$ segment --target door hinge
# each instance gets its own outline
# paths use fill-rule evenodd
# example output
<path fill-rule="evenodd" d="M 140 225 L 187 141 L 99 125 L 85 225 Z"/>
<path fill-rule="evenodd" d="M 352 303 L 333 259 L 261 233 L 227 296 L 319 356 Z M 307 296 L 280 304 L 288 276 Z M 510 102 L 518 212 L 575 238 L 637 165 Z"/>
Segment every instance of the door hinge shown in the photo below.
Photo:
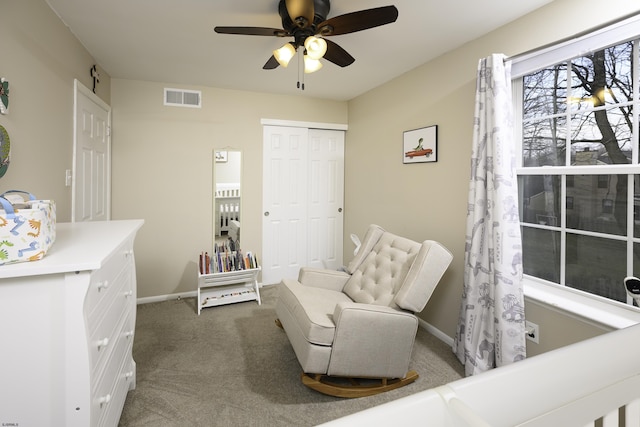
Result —
<path fill-rule="evenodd" d="M 107 136 L 110 137 L 111 131 L 111 127 L 109 126 L 107 126 L 106 131 Z"/>

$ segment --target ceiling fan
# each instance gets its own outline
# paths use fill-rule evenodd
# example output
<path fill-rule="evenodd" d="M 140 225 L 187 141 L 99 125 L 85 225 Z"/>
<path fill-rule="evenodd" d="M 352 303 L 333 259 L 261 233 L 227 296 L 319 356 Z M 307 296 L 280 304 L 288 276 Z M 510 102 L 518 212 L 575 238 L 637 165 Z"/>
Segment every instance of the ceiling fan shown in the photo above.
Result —
<path fill-rule="evenodd" d="M 330 8 L 330 0 L 279 0 L 278 11 L 282 21 L 282 29 L 259 27 L 246 27 L 218 26 L 214 28 L 216 33 L 225 34 L 288 37 L 294 37 L 293 41 L 287 42 L 282 48 L 275 50 L 271 56 L 264 65 L 262 69 L 274 69 L 281 65 L 286 67 L 300 47 L 304 47 L 303 51 L 306 73 L 317 71 L 322 65 L 318 59 L 323 58 L 341 67 L 345 67 L 353 63 L 355 59 L 339 45 L 324 37 L 347 34 L 395 22 L 398 16 L 398 9 L 394 6 L 387 6 L 368 9 L 341 15 L 327 19 Z"/>

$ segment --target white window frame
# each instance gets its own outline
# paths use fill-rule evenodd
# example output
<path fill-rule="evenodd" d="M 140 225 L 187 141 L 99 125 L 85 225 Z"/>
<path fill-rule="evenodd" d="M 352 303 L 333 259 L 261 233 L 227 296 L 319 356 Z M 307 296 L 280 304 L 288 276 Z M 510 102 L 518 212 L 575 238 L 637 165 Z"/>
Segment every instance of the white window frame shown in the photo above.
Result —
<path fill-rule="evenodd" d="M 522 102 L 523 91 L 521 77 L 546 67 L 613 45 L 640 38 L 640 14 L 594 31 L 537 51 L 510 58 L 513 81 L 514 113 L 516 118 L 522 118 Z M 640 309 L 636 307 L 592 294 L 530 276 L 525 275 L 523 281 L 525 297 L 554 310 L 565 312 L 582 319 L 586 319 L 605 329 L 611 330 L 627 327 L 640 322 Z M 518 156 L 517 174 L 527 174 L 560 175 L 566 172 L 566 168 L 558 167 L 522 168 L 522 156 Z M 514 128 L 517 152 L 522 153 L 522 133 L 521 120 L 516 119 Z M 622 168 L 628 168 L 630 173 L 638 174 L 637 153 L 634 149 L 634 160 L 637 164 L 627 166 L 621 165 L 615 166 L 615 172 L 620 173 Z M 604 166 L 598 168 L 599 173 L 607 174 L 610 167 Z M 635 123 L 638 123 L 639 109 L 634 109 Z M 633 206 L 628 206 L 631 217 L 633 217 Z M 638 69 L 640 65 L 636 63 L 636 76 L 640 76 Z M 637 141 L 637 126 L 633 133 Z M 637 89 L 634 97 L 638 96 Z M 570 168 L 575 172 L 575 167 Z"/>

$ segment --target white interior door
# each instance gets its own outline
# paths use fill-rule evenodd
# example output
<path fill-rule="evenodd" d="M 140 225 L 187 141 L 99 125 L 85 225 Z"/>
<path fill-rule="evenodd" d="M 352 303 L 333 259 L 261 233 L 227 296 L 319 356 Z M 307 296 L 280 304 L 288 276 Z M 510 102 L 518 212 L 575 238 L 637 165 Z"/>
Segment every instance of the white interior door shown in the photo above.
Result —
<path fill-rule="evenodd" d="M 110 220 L 110 153 L 110 107 L 92 92 L 76 80 L 75 85 L 73 166 L 72 177 L 72 222 Z"/>
<path fill-rule="evenodd" d="M 307 166 L 308 132 L 307 128 L 299 128 L 264 126 L 263 159 L 263 225 L 262 282 L 266 284 L 276 283 L 283 277 L 297 277 L 298 269 L 306 263 L 307 193 L 307 182 L 305 170 Z"/>
<path fill-rule="evenodd" d="M 343 229 L 344 171 L 344 132 L 332 130 L 309 129 L 308 172 L 308 219 L 307 266 L 319 268 L 327 268 L 336 269 L 342 265 Z"/>
<path fill-rule="evenodd" d="M 344 131 L 310 129 L 298 127 L 264 126 L 263 167 L 263 226 L 262 281 L 265 285 L 277 283 L 283 278 L 296 278 L 300 268 L 304 266 L 337 268 L 342 261 L 344 162 Z"/>

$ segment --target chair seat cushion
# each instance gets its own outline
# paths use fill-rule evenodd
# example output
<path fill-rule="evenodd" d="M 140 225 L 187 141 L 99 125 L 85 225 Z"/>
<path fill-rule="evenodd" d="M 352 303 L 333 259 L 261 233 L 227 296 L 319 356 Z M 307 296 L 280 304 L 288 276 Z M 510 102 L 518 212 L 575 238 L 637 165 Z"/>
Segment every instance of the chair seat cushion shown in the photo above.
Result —
<path fill-rule="evenodd" d="M 342 292 L 302 285 L 296 280 L 283 279 L 280 291 L 277 310 L 286 309 L 296 321 L 297 327 L 308 342 L 319 345 L 331 346 L 334 338 L 335 327 L 333 317 L 336 305 L 341 301 L 352 302 L 350 298 Z"/>

